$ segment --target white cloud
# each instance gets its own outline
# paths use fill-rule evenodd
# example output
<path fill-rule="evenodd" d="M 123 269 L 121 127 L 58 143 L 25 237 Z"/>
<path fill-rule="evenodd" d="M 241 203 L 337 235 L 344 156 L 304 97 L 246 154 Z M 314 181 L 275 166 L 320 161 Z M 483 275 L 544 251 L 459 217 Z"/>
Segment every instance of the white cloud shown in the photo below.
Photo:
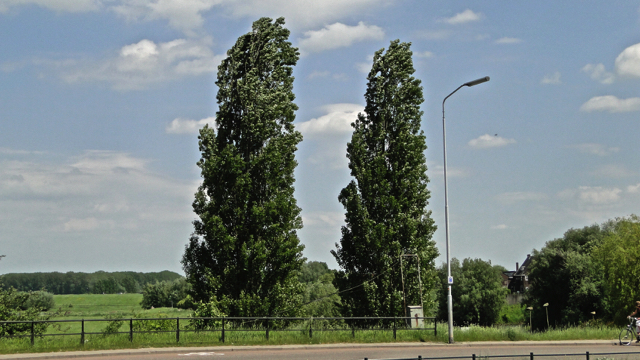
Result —
<path fill-rule="evenodd" d="M 304 226 L 323 226 L 338 227 L 344 223 L 344 216 L 345 216 L 343 212 L 336 212 L 320 211 L 307 213 L 303 211 L 302 218 Z"/>
<path fill-rule="evenodd" d="M 103 82 L 110 83 L 115 90 L 138 90 L 146 88 L 152 84 L 179 79 L 188 76 L 199 76 L 213 73 L 220 62 L 224 57 L 223 55 L 215 55 L 209 47 L 210 39 L 195 40 L 179 39 L 163 43 L 156 43 L 147 39 L 122 47 L 115 57 L 102 61 L 95 61 L 87 60 L 81 61 L 69 60 L 61 62 L 44 62 L 55 67 L 61 72 L 61 77 L 69 83 L 90 82 Z"/>
<path fill-rule="evenodd" d="M 178 29 L 191 36 L 195 35 L 194 29 L 198 29 L 202 27 L 204 20 L 202 14 L 210 10 L 224 1 L 218 0 L 191 0 L 187 1 L 181 0 L 121 0 L 119 4 L 115 5 L 110 8 L 114 12 L 130 21 L 137 20 L 157 20 L 159 19 L 168 20 L 171 27 Z"/>
<path fill-rule="evenodd" d="M 3 226 L 3 245 L 16 261 L 26 262 L 33 271 L 65 271 L 77 269 L 92 271 L 125 268 L 135 261 L 150 272 L 168 268 L 179 271 L 178 258 L 192 230 L 191 222 L 195 217 L 190 206 L 199 181 L 173 179 L 153 172 L 148 167 L 150 160 L 115 151 L 88 151 L 68 159 L 58 154 L 37 155 L 32 153 L 20 156 L 17 161 L 12 154 L 0 154 L 0 210 Z M 67 261 L 75 258 L 72 269 Z"/>
<path fill-rule="evenodd" d="M 610 84 L 614 82 L 615 78 L 615 74 L 607 71 L 606 70 L 604 65 L 600 63 L 601 64 L 588 64 L 584 66 L 581 70 L 586 73 L 588 73 L 593 80 L 601 82 L 603 84 Z"/>
<path fill-rule="evenodd" d="M 602 144 L 592 143 L 582 143 L 584 144 L 579 144 L 568 146 L 571 148 L 577 149 L 579 152 L 589 154 L 600 156 L 607 156 L 620 151 L 620 147 L 608 147 Z"/>
<path fill-rule="evenodd" d="M 615 74 L 606 70 L 605 65 L 601 63 L 597 64 L 588 64 L 583 67 L 581 71 L 588 73 L 592 79 L 600 82 L 604 84 L 611 84 L 616 80 L 616 76 L 621 77 L 637 78 L 640 77 L 640 43 L 628 47 L 619 54 L 615 60 Z"/>
<path fill-rule="evenodd" d="M 361 73 L 366 74 L 368 74 L 371 70 L 372 66 L 372 62 L 368 63 L 364 62 L 359 62 L 355 64 L 356 69 Z"/>
<path fill-rule="evenodd" d="M 503 230 L 508 228 L 509 227 L 505 224 L 501 224 L 499 225 L 491 226 L 491 229 L 498 230 Z"/>
<path fill-rule="evenodd" d="M 611 113 L 627 112 L 640 111 L 640 97 L 624 99 L 618 99 L 617 97 L 610 95 L 602 96 L 593 97 L 581 106 L 580 110 L 585 112 L 600 111 L 607 111 Z"/>
<path fill-rule="evenodd" d="M 605 165 L 592 172 L 591 174 L 599 177 L 612 178 L 623 178 L 633 176 L 637 174 L 629 170 L 625 167 L 621 165 L 611 164 L 609 165 Z"/>
<path fill-rule="evenodd" d="M 439 21 L 454 25 L 462 24 L 466 23 L 478 21 L 482 18 L 482 14 L 476 13 L 469 9 L 467 9 L 462 12 L 457 14 L 453 17 L 442 19 Z"/>
<path fill-rule="evenodd" d="M 300 40 L 299 45 L 302 54 L 309 53 L 319 52 L 332 49 L 351 46 L 353 43 L 368 40 L 382 40 L 384 37 L 384 32 L 380 27 L 373 25 L 365 25 L 362 21 L 355 26 L 351 26 L 340 23 L 336 23 L 326 26 L 322 29 L 317 31 L 308 31 L 304 33 L 305 38 Z"/>
<path fill-rule="evenodd" d="M 414 52 L 414 56 L 418 58 L 430 58 L 434 57 L 434 53 L 430 51 L 424 51 L 420 52 Z"/>
<path fill-rule="evenodd" d="M 628 186 L 627 188 L 627 192 L 632 193 L 640 193 L 640 182 L 639 184 L 633 185 Z"/>
<path fill-rule="evenodd" d="M 508 204 L 512 204 L 517 202 L 528 201 L 541 201 L 547 199 L 547 195 L 543 193 L 535 192 L 508 192 L 497 195 L 497 200 L 503 203 Z"/>
<path fill-rule="evenodd" d="M 142 21 L 167 20 L 170 26 L 183 32 L 189 36 L 195 36 L 202 32 L 202 26 L 205 20 L 203 16 L 209 11 L 218 11 L 237 18 L 247 17 L 253 19 L 263 16 L 269 16 L 273 18 L 284 16 L 287 20 L 287 26 L 291 29 L 305 29 L 332 22 L 350 15 L 358 14 L 365 10 L 386 5 L 396 0 L 352 0 L 348 1 L 338 0 L 297 1 L 283 0 L 246 0 L 242 1 L 232 0 L 82 0 L 1 0 L 0 5 L 0 12 L 7 12 L 10 8 L 22 5 L 35 5 L 59 12 L 80 12 L 105 10 L 114 12 L 128 21 Z"/>
<path fill-rule="evenodd" d="M 233 15 L 231 16 L 240 17 L 247 17 L 254 18 L 262 16 L 269 16 L 273 18 L 284 16 L 287 22 L 287 27 L 291 29 L 299 29 L 303 28 L 308 29 L 316 26 L 330 23 L 342 18 L 352 15 L 358 15 L 363 11 L 367 11 L 373 8 L 386 5 L 396 0 L 326 0 L 304 1 L 276 0 L 248 0 L 242 1 L 228 0 L 224 0 L 221 5 Z"/>
<path fill-rule="evenodd" d="M 333 104 L 325 106 L 324 109 L 328 114 L 297 124 L 296 127 L 305 137 L 334 136 L 340 134 L 350 134 L 353 130 L 351 123 L 356 121 L 358 113 L 364 112 L 364 106 L 357 104 L 352 104 L 345 103 L 341 104 Z"/>
<path fill-rule="evenodd" d="M 507 145 L 516 143 L 515 139 L 507 139 L 496 135 L 494 136 L 487 134 L 485 134 L 477 138 L 470 140 L 468 143 L 469 146 L 476 149 L 482 149 L 498 147 L 502 147 Z"/>
<path fill-rule="evenodd" d="M 563 83 L 560 81 L 561 73 L 557 71 L 554 73 L 545 75 L 541 81 L 541 84 L 550 85 L 555 85 Z"/>
<path fill-rule="evenodd" d="M 179 118 L 177 118 L 172 121 L 166 126 L 165 131 L 168 134 L 192 134 L 196 133 L 207 124 L 211 127 L 215 129 L 215 117 L 209 117 L 204 119 L 198 120 L 194 120 Z"/>
<path fill-rule="evenodd" d="M 614 203 L 619 201 L 622 190 L 618 188 L 604 188 L 599 186 L 593 187 L 585 186 L 581 186 L 577 189 L 568 189 L 559 193 L 559 197 L 567 199 L 577 199 L 579 202 L 587 204 L 598 205 Z"/>
<path fill-rule="evenodd" d="M 447 166 L 447 178 L 465 178 L 469 176 L 470 172 L 467 168 L 455 167 Z M 427 172 L 432 179 L 435 177 L 439 179 L 444 179 L 444 166 L 440 165 L 436 165 L 430 166 L 428 164 L 428 168 Z"/>
<path fill-rule="evenodd" d="M 90 218 L 80 219 L 73 218 L 63 224 L 64 228 L 64 231 L 84 231 L 93 230 L 97 228 L 99 224 L 98 225 L 98 220 L 94 217 L 88 217 Z"/>
<path fill-rule="evenodd" d="M 522 39 L 510 37 L 504 37 L 495 41 L 496 44 L 517 44 L 522 42 Z"/>
<path fill-rule="evenodd" d="M 627 48 L 616 58 L 615 63 L 615 67 L 616 71 L 619 76 L 636 77 L 640 77 L 640 42 Z"/>
<path fill-rule="evenodd" d="M 86 12 L 99 10 L 102 6 L 102 0 L 2 0 L 0 3 L 0 13 L 6 12 L 12 7 L 16 7 L 24 5 L 34 5 L 58 12 Z"/>
<path fill-rule="evenodd" d="M 310 80 L 312 79 L 317 78 L 325 78 L 329 76 L 331 72 L 327 71 L 314 71 L 306 77 Z"/>

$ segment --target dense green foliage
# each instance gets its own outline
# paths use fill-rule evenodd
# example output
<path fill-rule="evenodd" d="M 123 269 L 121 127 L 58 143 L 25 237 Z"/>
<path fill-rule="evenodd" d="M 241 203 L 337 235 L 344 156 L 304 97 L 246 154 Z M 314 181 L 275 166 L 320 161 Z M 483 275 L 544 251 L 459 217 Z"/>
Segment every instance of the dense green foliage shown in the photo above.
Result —
<path fill-rule="evenodd" d="M 320 280 L 320 278 L 326 274 L 334 272 L 333 270 L 330 270 L 325 262 L 313 261 L 305 261 L 301 268 L 300 274 L 298 278 L 301 283 L 311 283 Z"/>
<path fill-rule="evenodd" d="M 453 316 L 454 325 L 460 326 L 471 324 L 477 324 L 485 326 L 491 326 L 500 320 L 499 316 L 502 308 L 506 305 L 505 300 L 508 290 L 502 287 L 501 273 L 504 268 L 500 266 L 492 266 L 490 262 L 479 259 L 466 258 L 461 262 L 454 257 L 451 261 L 451 274 L 454 279 L 454 285 L 452 286 Z M 447 302 L 448 288 L 446 263 L 438 269 L 440 286 L 439 297 L 438 318 L 444 321 L 448 319 Z"/>
<path fill-rule="evenodd" d="M 5 290 L 0 288 L 0 321 L 21 321 L 46 320 L 51 316 L 41 316 L 41 312 L 48 310 L 54 305 L 52 300 L 48 301 L 50 294 L 25 292 L 16 291 L 13 287 Z M 13 324 L 3 324 L 0 328 L 0 337 L 5 336 L 23 335 L 31 333 L 31 323 L 15 323 Z M 34 333 L 38 335 L 44 333 L 48 325 L 45 323 L 37 323 L 34 327 Z"/>
<path fill-rule="evenodd" d="M 304 260 L 297 232 L 302 226 L 299 208 L 294 197 L 294 170 L 297 165 L 294 155 L 302 136 L 294 127 L 295 110 L 292 72 L 300 53 L 288 42 L 289 32 L 284 26 L 284 19 L 261 18 L 253 24 L 252 31 L 238 38 L 218 68 L 216 130 L 207 126 L 199 132 L 200 161 L 196 164 L 200 167 L 203 181 L 194 197 L 193 208 L 198 218 L 194 223 L 194 231 L 186 248 L 182 262 L 188 281 L 193 287 L 193 297 L 196 302 L 214 302 L 221 311 L 230 316 L 283 316 L 299 314 L 303 288 L 296 278 Z"/>
<path fill-rule="evenodd" d="M 346 225 L 342 227 L 342 239 L 333 254 L 341 269 L 335 280 L 336 287 L 342 291 L 342 315 L 347 316 L 404 316 L 403 287 L 401 278 L 399 256 L 405 253 L 418 254 L 420 258 L 421 275 L 426 302 L 431 297 L 427 296 L 435 286 L 435 269 L 434 260 L 438 254 L 435 244 L 431 239 L 436 228 L 426 208 L 430 194 L 427 188 L 428 179 L 424 152 L 426 148 L 425 136 L 420 129 L 421 117 L 420 104 L 424 101 L 420 81 L 411 76 L 414 72 L 410 44 L 394 40 L 385 52 L 383 48 L 375 53 L 365 95 L 366 104 L 364 114 L 360 113 L 352 125 L 355 129 L 347 148 L 347 155 L 353 180 L 340 192 L 339 200 L 346 210 Z M 408 305 L 421 304 L 416 260 L 405 259 L 403 268 Z M 430 308 L 430 304 L 425 303 L 425 308 Z"/>
<path fill-rule="evenodd" d="M 4 283 L 5 290 L 12 287 L 20 291 L 34 291 L 43 290 L 55 294 L 85 294 L 90 293 L 103 294 L 111 294 L 123 292 L 132 293 L 139 292 L 141 286 L 158 281 L 171 281 L 180 278 L 179 274 L 169 271 L 147 273 L 133 272 L 108 272 L 100 271 L 92 273 L 71 272 L 63 273 L 56 272 L 46 273 L 11 273 L 0 276 L 0 282 Z"/>
<path fill-rule="evenodd" d="M 143 298 L 141 305 L 143 309 L 149 309 L 153 307 L 174 307 L 178 306 L 179 302 L 187 297 L 190 289 L 190 285 L 184 278 L 180 278 L 173 281 L 168 281 L 158 282 L 151 284 L 146 284 L 142 290 Z"/>
<path fill-rule="evenodd" d="M 621 324 L 626 322 L 626 317 L 634 311 L 636 301 L 640 300 L 640 259 L 638 255 L 638 249 L 640 249 L 640 218 L 634 214 L 627 218 L 619 218 L 604 225 L 609 230 L 596 248 L 592 251 L 594 261 L 596 265 L 591 275 L 597 279 L 601 279 L 608 303 L 608 315 L 616 322 Z"/>
<path fill-rule="evenodd" d="M 571 229 L 566 232 L 563 237 L 547 242 L 540 251 L 534 250 L 529 268 L 530 287 L 525 293 L 523 303 L 533 307 L 532 316 L 533 328 L 542 329 L 547 327 L 547 310 L 549 319 L 549 325 L 553 327 L 580 323 L 591 319 L 593 310 L 600 317 L 607 317 L 607 296 L 603 287 L 603 273 L 599 271 L 592 257 L 592 250 L 599 245 L 608 233 L 606 226 L 593 225 L 578 229 Z M 549 304 L 545 311 L 544 307 L 545 303 Z"/>

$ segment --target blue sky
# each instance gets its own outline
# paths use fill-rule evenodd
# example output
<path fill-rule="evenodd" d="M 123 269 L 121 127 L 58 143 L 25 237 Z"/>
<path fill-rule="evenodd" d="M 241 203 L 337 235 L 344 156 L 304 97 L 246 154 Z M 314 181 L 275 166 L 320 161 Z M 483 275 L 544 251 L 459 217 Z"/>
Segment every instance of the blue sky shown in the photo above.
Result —
<path fill-rule="evenodd" d="M 422 81 L 425 97 L 422 126 L 426 136 L 431 198 L 428 208 L 439 227 L 434 239 L 444 255 L 444 203 L 442 162 L 442 99 L 461 84 L 488 75 L 492 81 L 456 92 L 446 103 L 449 198 L 452 256 L 480 258 L 512 268 L 530 253 L 567 230 L 638 212 L 640 196 L 640 61 L 640 1 L 564 1 L 560 2 L 339 0 L 292 1 L 282 0 L 0 0 L 0 255 L 0 272 L 129 270 L 140 271 L 181 270 L 180 260 L 192 228 L 191 202 L 199 181 L 196 129 L 215 120 L 216 68 L 227 51 L 259 16 L 285 17 L 293 43 L 303 53 L 294 71 L 297 111 L 296 125 L 305 137 L 297 152 L 296 193 L 305 226 L 299 233 L 307 258 L 337 266 L 329 252 L 339 240 L 345 212 L 337 200 L 338 193 L 350 180 L 345 153 L 353 119 L 364 106 L 364 91 L 373 53 L 395 39 L 412 43 L 417 78 Z"/>

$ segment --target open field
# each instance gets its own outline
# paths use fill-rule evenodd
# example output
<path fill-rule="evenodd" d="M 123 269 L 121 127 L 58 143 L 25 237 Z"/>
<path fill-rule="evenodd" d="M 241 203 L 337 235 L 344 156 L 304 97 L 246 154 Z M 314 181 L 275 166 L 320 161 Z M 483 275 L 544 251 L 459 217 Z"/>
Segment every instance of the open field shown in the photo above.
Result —
<path fill-rule="evenodd" d="M 54 295 L 55 307 L 52 311 L 59 311 L 60 315 L 52 317 L 52 320 L 71 320 L 94 319 L 117 318 L 131 318 L 140 317 L 149 318 L 166 316 L 173 317 L 188 317 L 191 312 L 175 308 L 160 308 L 145 310 L 140 305 L 142 298 L 142 294 L 83 294 L 79 295 Z M 49 328 L 47 334 L 59 333 L 79 333 L 81 330 L 81 322 L 71 322 L 69 323 L 64 323 L 59 326 Z M 106 322 L 85 322 L 85 332 L 99 332 L 103 330 L 107 324 Z"/>
<path fill-rule="evenodd" d="M 250 331 L 225 331 L 225 343 L 222 340 L 220 331 L 208 332 L 190 332 L 188 319 L 180 319 L 180 342 L 176 342 L 175 317 L 188 318 L 191 312 L 174 308 L 161 308 L 144 310 L 139 306 L 143 296 L 139 294 L 105 295 L 89 294 L 87 295 L 55 295 L 56 309 L 61 309 L 60 314 L 52 320 L 66 320 L 130 318 L 145 318 L 168 317 L 164 328 L 167 332 L 157 334 L 145 333 L 133 333 L 133 343 L 129 341 L 128 331 L 129 327 L 128 321 L 123 322 L 117 331 L 122 333 L 108 335 L 98 334 L 86 335 L 84 344 L 80 344 L 81 323 L 75 321 L 48 327 L 47 335 L 64 333 L 79 335 L 39 337 L 35 339 L 35 345 L 31 347 L 29 338 L 13 339 L 0 339 L 0 353 L 44 352 L 51 351 L 112 349 L 198 345 L 214 346 L 221 345 L 258 345 L 355 343 L 398 342 L 427 342 L 444 343 L 448 342 L 447 323 L 438 323 L 438 333 L 435 337 L 432 331 L 416 331 L 398 330 L 396 341 L 391 330 L 365 331 L 320 331 L 315 328 L 311 338 L 307 330 L 301 329 L 290 331 L 271 331 L 267 341 L 265 330 L 257 328 Z M 489 327 L 472 326 L 454 329 L 455 342 L 510 341 L 531 340 L 535 341 L 552 340 L 613 340 L 617 339 L 620 328 L 582 326 L 531 333 L 526 326 L 501 326 Z M 102 333 L 109 323 L 105 321 L 97 322 L 85 321 L 85 332 Z"/>

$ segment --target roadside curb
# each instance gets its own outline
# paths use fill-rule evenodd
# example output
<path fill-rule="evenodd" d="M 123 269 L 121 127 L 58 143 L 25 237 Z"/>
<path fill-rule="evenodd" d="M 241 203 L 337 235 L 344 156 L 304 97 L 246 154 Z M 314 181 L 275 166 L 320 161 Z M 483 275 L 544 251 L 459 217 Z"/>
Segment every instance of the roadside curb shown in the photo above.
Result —
<path fill-rule="evenodd" d="M 273 350 L 303 349 L 328 349 L 384 347 L 412 347 L 416 348 L 439 347 L 504 346 L 557 346 L 580 345 L 617 345 L 618 341 L 610 340 L 566 340 L 564 341 L 498 341 L 476 342 L 461 342 L 452 344 L 440 343 L 377 343 L 373 344 L 357 343 L 290 345 L 269 345 L 247 346 L 224 346 L 190 347 L 148 348 L 110 350 L 78 351 L 47 353 L 8 354 L 0 356 L 0 360 L 17 359 L 52 359 L 109 356 L 115 356 L 149 354 L 190 353 L 202 353 Z"/>

